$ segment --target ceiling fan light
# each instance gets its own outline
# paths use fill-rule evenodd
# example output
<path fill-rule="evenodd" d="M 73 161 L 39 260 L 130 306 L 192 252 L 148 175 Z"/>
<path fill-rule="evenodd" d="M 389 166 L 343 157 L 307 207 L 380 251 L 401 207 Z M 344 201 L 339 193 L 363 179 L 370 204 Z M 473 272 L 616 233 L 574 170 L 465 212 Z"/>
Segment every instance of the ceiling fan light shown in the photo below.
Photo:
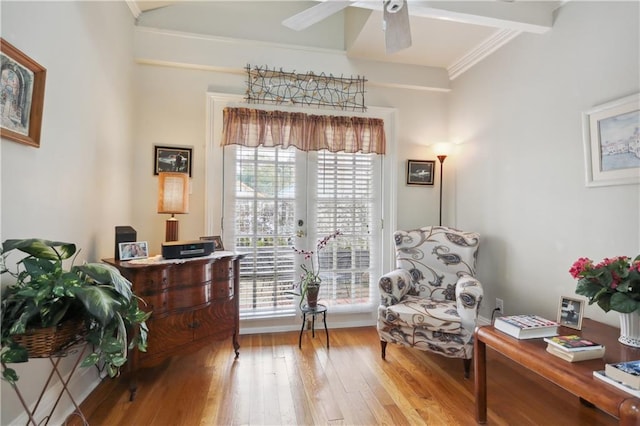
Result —
<path fill-rule="evenodd" d="M 404 0 L 387 0 L 384 2 L 384 6 L 387 12 L 392 13 L 396 13 L 401 10 L 404 4 Z"/>

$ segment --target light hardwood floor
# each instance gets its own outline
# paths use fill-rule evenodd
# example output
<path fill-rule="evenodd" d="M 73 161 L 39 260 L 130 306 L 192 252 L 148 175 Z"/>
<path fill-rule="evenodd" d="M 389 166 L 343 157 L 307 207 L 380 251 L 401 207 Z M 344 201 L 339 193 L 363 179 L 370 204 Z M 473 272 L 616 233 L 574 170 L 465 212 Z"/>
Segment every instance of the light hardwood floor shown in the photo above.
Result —
<path fill-rule="evenodd" d="M 462 361 L 392 345 L 387 348 L 387 361 L 381 360 L 378 336 L 374 327 L 330 330 L 330 350 L 326 348 L 324 330 L 318 331 L 314 340 L 306 330 L 299 350 L 297 332 L 241 336 L 240 358 L 235 359 L 230 341 L 216 342 L 199 352 L 174 358 L 160 366 L 140 371 L 137 399 L 129 403 L 128 379 L 106 380 L 80 406 L 91 425 L 325 425 L 474 425 L 473 372 L 470 380 L 464 380 Z M 595 409 L 583 406 L 576 398 L 488 349 L 488 425 L 616 425 L 617 420 Z"/>

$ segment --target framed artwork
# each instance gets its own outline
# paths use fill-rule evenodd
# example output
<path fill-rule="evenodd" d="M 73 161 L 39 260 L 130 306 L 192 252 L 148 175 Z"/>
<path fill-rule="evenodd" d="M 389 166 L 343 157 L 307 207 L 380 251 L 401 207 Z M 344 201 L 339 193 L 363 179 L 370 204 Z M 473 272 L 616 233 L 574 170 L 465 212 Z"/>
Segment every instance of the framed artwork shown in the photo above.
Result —
<path fill-rule="evenodd" d="M 188 173 L 191 178 L 192 174 L 192 148 L 160 146 L 155 146 L 154 159 L 154 175 L 157 175 L 161 172 L 177 172 Z"/>
<path fill-rule="evenodd" d="M 200 240 L 204 240 L 213 241 L 214 243 L 214 250 L 217 251 L 224 251 L 224 247 L 220 236 L 203 236 L 205 237 L 200 237 Z"/>
<path fill-rule="evenodd" d="M 560 301 L 557 318 L 557 322 L 561 325 L 567 327 L 579 330 L 581 329 L 583 317 L 585 300 L 565 296 L 561 296 Z"/>
<path fill-rule="evenodd" d="M 27 56 L 11 44 L 0 37 L 0 135 L 4 138 L 35 147 L 40 147 L 40 142 L 46 75 L 46 69 Z"/>
<path fill-rule="evenodd" d="M 434 185 L 435 160 L 407 160 L 407 174 L 406 181 L 407 185 Z"/>
<path fill-rule="evenodd" d="M 640 94 L 635 94 L 596 107 L 583 113 L 583 133 L 585 156 L 586 186 L 599 186 L 629 184 L 640 184 Z"/>
<path fill-rule="evenodd" d="M 128 260 L 144 258 L 148 258 L 148 245 L 146 241 L 139 242 L 128 242 L 118 243 L 119 250 L 120 260 Z"/>

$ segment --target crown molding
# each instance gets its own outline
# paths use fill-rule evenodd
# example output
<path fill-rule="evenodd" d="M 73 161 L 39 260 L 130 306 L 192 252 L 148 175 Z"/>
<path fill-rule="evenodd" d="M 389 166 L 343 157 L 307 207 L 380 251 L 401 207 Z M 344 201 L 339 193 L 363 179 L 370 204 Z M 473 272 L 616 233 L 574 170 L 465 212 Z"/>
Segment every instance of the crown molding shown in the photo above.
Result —
<path fill-rule="evenodd" d="M 505 29 L 497 31 L 463 56 L 452 63 L 447 69 L 449 75 L 449 79 L 453 80 L 510 41 L 523 32 L 521 31 Z"/>
<path fill-rule="evenodd" d="M 133 0 L 126 0 L 125 3 L 126 3 L 135 19 L 139 17 L 142 12 L 137 3 L 137 1 Z"/>

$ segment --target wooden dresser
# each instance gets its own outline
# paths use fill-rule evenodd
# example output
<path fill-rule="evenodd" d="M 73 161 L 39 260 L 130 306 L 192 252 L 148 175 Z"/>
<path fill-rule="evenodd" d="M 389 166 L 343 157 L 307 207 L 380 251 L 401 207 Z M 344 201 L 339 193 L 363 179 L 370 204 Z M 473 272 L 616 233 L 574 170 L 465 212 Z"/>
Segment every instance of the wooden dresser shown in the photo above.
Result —
<path fill-rule="evenodd" d="M 135 398 L 137 369 L 157 365 L 169 357 L 194 351 L 214 341 L 231 337 L 237 358 L 239 354 L 239 305 L 238 301 L 239 269 L 239 261 L 244 255 L 232 252 L 220 251 L 206 257 L 187 259 L 164 260 L 155 258 L 131 261 L 118 261 L 114 259 L 104 259 L 105 262 L 114 266 L 133 284 L 133 291 L 147 303 L 140 308 L 152 314 L 147 323 L 149 329 L 147 353 L 135 350 L 131 355 L 129 369 L 132 378 L 131 391 L 131 399 Z"/>

